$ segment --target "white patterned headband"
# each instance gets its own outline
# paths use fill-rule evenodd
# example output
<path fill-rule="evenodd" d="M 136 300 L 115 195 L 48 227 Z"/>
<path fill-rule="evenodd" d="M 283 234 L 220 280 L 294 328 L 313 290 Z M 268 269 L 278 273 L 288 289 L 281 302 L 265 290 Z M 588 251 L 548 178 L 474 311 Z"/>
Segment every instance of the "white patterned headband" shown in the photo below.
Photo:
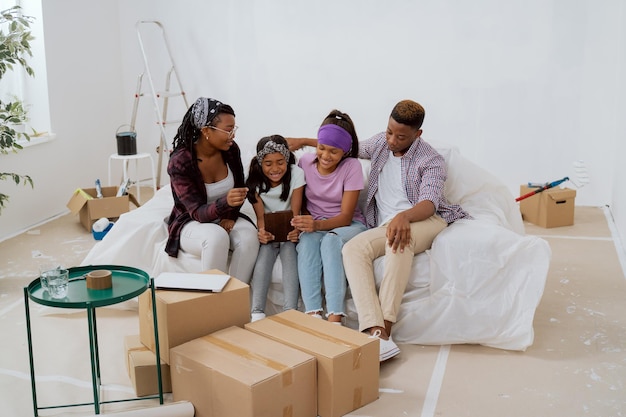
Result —
<path fill-rule="evenodd" d="M 193 123 L 196 128 L 199 129 L 209 125 L 212 120 L 216 117 L 219 112 L 222 102 L 209 98 L 201 97 L 197 99 L 192 108 L 193 119 Z"/>
<path fill-rule="evenodd" d="M 264 145 L 262 149 L 257 153 L 257 160 L 260 166 L 262 164 L 264 157 L 270 154 L 275 153 L 279 153 L 283 155 L 288 164 L 290 157 L 290 152 L 288 148 L 283 144 L 277 143 L 269 139 Z"/>

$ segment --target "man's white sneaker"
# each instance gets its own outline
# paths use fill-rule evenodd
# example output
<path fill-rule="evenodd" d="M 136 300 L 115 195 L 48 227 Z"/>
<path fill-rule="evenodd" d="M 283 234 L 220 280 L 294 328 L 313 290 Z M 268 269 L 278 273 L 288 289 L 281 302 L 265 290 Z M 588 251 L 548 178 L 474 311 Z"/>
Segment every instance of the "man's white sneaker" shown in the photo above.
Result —
<path fill-rule="evenodd" d="M 263 313 L 252 313 L 251 316 L 251 322 L 254 322 L 265 318 L 267 316 Z"/>
<path fill-rule="evenodd" d="M 373 338 L 379 339 L 379 361 L 383 362 L 396 356 L 400 353 L 400 350 L 390 337 L 388 340 L 383 339 L 380 337 L 382 333 L 378 328 L 373 334 L 368 337 Z"/>

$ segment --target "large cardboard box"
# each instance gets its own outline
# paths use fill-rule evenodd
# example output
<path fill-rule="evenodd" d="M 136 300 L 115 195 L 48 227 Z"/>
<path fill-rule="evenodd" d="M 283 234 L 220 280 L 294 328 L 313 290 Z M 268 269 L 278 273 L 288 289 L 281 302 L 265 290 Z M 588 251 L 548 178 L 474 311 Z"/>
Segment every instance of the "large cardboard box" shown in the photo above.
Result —
<path fill-rule="evenodd" d="M 274 341 L 252 332 L 233 326 L 175 347 L 171 351 L 173 399 L 177 401 L 187 400 L 194 405 L 196 417 L 316 417 L 316 364 L 313 356 Z"/>
<path fill-rule="evenodd" d="M 339 417 L 378 399 L 379 383 L 379 343 L 377 339 L 370 338 L 364 334 L 349 328 L 335 325 L 324 320 L 317 319 L 296 310 L 289 310 L 246 325 L 246 329 L 260 334 L 315 356 L 317 360 L 318 388 L 318 415 L 322 417 Z"/>
<path fill-rule="evenodd" d="M 138 397 L 158 394 L 158 378 L 156 364 L 156 355 L 140 342 L 139 335 L 129 335 L 124 338 L 124 342 L 126 355 L 126 367 L 134 389 Z M 170 369 L 169 365 L 161 362 L 161 373 L 162 389 L 164 393 L 172 392 L 171 384 Z"/>
<path fill-rule="evenodd" d="M 575 202 L 576 190 L 565 188 L 563 189 L 554 187 L 524 199 L 520 201 L 520 210 L 524 220 L 545 228 L 549 228 L 573 225 L 574 221 Z M 520 195 L 524 195 L 536 189 L 525 185 L 520 185 Z"/>
<path fill-rule="evenodd" d="M 169 364 L 170 349 L 174 347 L 197 338 L 234 325 L 241 327 L 250 320 L 250 303 L 249 286 L 232 276 L 221 293 L 212 293 L 195 291 L 157 290 L 155 295 L 161 360 Z M 140 342 L 156 353 L 151 292 L 147 291 L 139 296 L 139 318 Z M 225 274 L 217 270 L 210 270 L 205 273 L 218 274 Z"/>
<path fill-rule="evenodd" d="M 97 193 L 95 188 L 76 189 L 67 204 L 68 209 L 74 214 L 78 214 L 81 224 L 91 233 L 93 224 L 99 219 L 105 217 L 111 220 L 117 219 L 120 215 L 129 211 L 129 203 L 133 203 L 137 207 L 139 207 L 139 203 L 132 194 L 128 194 L 118 197 L 116 197 L 118 187 L 102 187 L 102 192 L 103 198 L 97 198 Z"/>

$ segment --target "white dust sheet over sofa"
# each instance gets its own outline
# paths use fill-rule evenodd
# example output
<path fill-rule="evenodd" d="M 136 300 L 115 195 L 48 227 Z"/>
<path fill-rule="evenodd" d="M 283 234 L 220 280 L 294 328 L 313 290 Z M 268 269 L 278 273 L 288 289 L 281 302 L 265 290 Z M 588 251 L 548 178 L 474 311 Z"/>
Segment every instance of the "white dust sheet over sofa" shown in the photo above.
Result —
<path fill-rule="evenodd" d="M 431 345 L 471 343 L 512 350 L 524 350 L 533 343 L 533 320 L 535 311 L 543 293 L 551 256 L 548 242 L 534 236 L 526 236 L 518 206 L 508 189 L 495 177 L 466 159 L 454 147 L 434 146 L 446 159 L 448 170 L 445 193 L 450 203 L 458 203 L 473 216 L 473 220 L 458 220 L 439 234 L 429 251 L 415 256 L 410 280 L 403 299 L 397 323 L 393 327 L 394 340 L 399 343 L 426 344 Z M 154 276 L 163 271 L 201 272 L 199 258 L 181 252 L 178 258 L 171 258 L 164 251 L 167 234 L 166 219 L 173 205 L 171 190 L 167 184 L 142 207 L 122 215 L 102 241 L 96 244 L 81 265 L 126 265 L 139 268 Z M 282 306 L 281 265 L 278 261 L 274 268 L 266 313 L 271 314 L 279 312 Z M 346 325 L 357 328 L 355 307 L 348 293 Z M 382 278 L 384 256 L 374 263 L 377 282 Z M 252 208 L 247 202 L 242 211 L 254 218 Z M 369 161 L 362 161 L 365 177 L 369 171 Z"/>

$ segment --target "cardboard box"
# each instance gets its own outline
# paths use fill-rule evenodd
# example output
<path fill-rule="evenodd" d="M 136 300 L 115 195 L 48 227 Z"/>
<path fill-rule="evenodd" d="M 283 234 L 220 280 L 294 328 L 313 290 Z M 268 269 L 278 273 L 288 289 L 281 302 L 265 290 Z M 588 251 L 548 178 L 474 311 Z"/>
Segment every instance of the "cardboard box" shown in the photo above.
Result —
<path fill-rule="evenodd" d="M 140 204 L 132 194 L 128 194 L 118 197 L 116 197 L 118 187 L 102 187 L 102 192 L 103 198 L 97 198 L 96 188 L 77 189 L 73 194 L 67 204 L 68 209 L 74 214 L 79 214 L 79 218 L 82 225 L 91 233 L 94 222 L 103 217 L 109 218 L 111 220 L 116 220 L 120 215 L 129 211 L 129 203 L 133 203 L 137 208 Z"/>
<path fill-rule="evenodd" d="M 574 221 L 575 201 L 576 191 L 568 188 L 563 189 L 554 187 L 520 201 L 520 211 L 524 220 L 545 228 L 549 228 L 573 225 Z M 530 192 L 535 189 L 522 184 L 520 187 L 520 196 Z"/>
<path fill-rule="evenodd" d="M 364 334 L 349 328 L 335 325 L 324 320 L 317 319 L 296 310 L 290 310 L 245 325 L 246 329 L 260 334 L 315 356 L 317 360 L 318 394 L 318 415 L 322 417 L 339 417 L 378 399 L 379 383 L 379 339 L 372 339 Z"/>
<path fill-rule="evenodd" d="M 125 336 L 124 341 L 126 356 L 126 367 L 133 386 L 138 397 L 158 394 L 158 384 L 156 362 L 156 355 L 140 342 L 139 335 Z M 169 365 L 161 362 L 161 373 L 162 389 L 164 393 L 172 392 L 171 384 L 170 369 Z"/>
<path fill-rule="evenodd" d="M 196 291 L 157 290 L 155 294 L 158 324 L 161 360 L 169 364 L 170 349 L 174 347 L 197 338 L 231 326 L 243 327 L 245 323 L 250 322 L 250 303 L 249 286 L 232 276 L 221 293 L 212 293 Z M 138 297 L 140 341 L 151 350 L 155 352 L 154 328 L 152 306 L 151 291 L 146 291 Z M 217 270 L 210 270 L 205 273 L 218 274 L 225 274 Z"/>
<path fill-rule="evenodd" d="M 299 417 L 316 417 L 316 366 L 314 357 L 252 332 L 233 326 L 175 347 L 171 350 L 173 401 L 185 400 L 193 403 L 196 417 L 274 417 L 278 416 Z"/>

